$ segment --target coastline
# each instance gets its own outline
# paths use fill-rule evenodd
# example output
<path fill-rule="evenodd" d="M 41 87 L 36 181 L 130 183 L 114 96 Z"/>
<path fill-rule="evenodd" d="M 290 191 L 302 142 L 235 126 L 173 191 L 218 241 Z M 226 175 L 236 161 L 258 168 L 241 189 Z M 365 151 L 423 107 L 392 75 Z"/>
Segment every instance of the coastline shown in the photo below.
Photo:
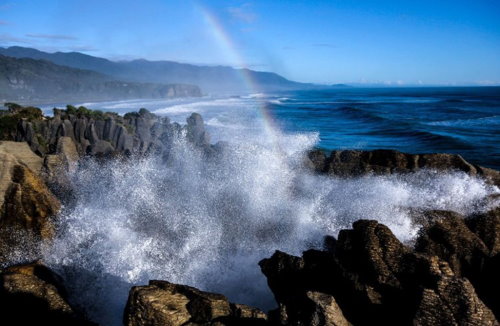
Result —
<path fill-rule="evenodd" d="M 420 212 L 418 217 L 423 223 L 414 248 L 400 242 L 387 227 L 375 221 L 356 221 L 351 230 L 341 230 L 337 239 L 331 236 L 324 238 L 324 250 L 307 250 L 302 257 L 292 256 L 279 252 L 259 263 L 281 308 L 267 315 L 254 308 L 231 303 L 225 297 L 169 283 L 154 281 L 148 286 L 132 288 L 125 314 L 125 324 L 130 325 L 145 325 L 156 320 L 201 323 L 221 323 L 225 325 L 324 324 L 328 321 L 340 325 L 367 323 L 355 310 L 362 306 L 368 319 L 388 323 L 397 321 L 403 323 L 411 321 L 423 324 L 431 322 L 445 309 L 450 314 L 443 317 L 458 322 L 477 322 L 494 325 L 499 312 L 491 289 L 496 289 L 499 281 L 494 277 L 498 271 L 498 232 L 500 225 L 497 195 L 489 198 L 493 209 L 469 216 L 434 210 Z M 59 210 L 57 201 L 70 203 L 71 183 L 66 177 L 68 170 L 77 169 L 81 160 L 88 156 L 97 157 L 104 162 L 116 160 L 140 160 L 144 156 L 157 155 L 168 162 L 171 148 L 177 136 L 185 138 L 203 160 L 225 160 L 225 144 L 211 144 L 200 115 L 191 114 L 185 127 L 156 116 L 145 110 L 124 117 L 75 108 L 56 112 L 55 117 L 45 118 L 40 112 L 16 107 L 10 113 L 19 117 L 14 128 L 4 134 L 0 147 L 6 159 L 2 160 L 5 169 L 13 172 L 4 176 L 6 184 L 4 216 L 10 216 L 9 227 L 19 227 L 50 243 L 54 237 L 51 233 L 54 212 Z M 500 172 L 470 164 L 459 156 L 446 154 L 411 155 L 394 151 L 337 151 L 327 156 L 323 152 L 313 151 L 308 154 L 309 162 L 298 168 L 336 178 L 358 178 L 363 175 L 413 174 L 426 169 L 445 172 L 456 171 L 481 179 L 498 190 Z M 37 298 L 33 302 L 36 312 L 46 303 L 51 308 L 40 316 L 56 325 L 70 320 L 84 324 L 88 323 L 78 307 L 71 307 L 62 294 L 48 297 L 40 294 L 49 289 L 54 293 L 63 292 L 64 282 L 40 263 L 4 268 L 0 274 L 6 285 L 0 289 L 2 302 L 7 302 L 20 293 L 26 298 Z M 12 207 L 19 211 L 5 210 L 18 196 L 32 194 Z M 27 308 L 13 299 L 12 312 Z M 155 306 L 159 299 L 160 305 L 172 307 L 168 314 Z M 28 224 L 13 217 L 22 215 L 36 224 Z M 25 284 L 37 284 L 37 290 L 27 290 Z M 461 313 L 462 306 L 475 313 Z M 453 255 L 444 248 L 454 247 Z M 386 312 L 398 310 L 396 316 Z M 466 299 L 457 303 L 459 295 Z M 335 278 L 326 277 L 331 271 Z M 404 302 L 416 302 L 408 306 Z"/>

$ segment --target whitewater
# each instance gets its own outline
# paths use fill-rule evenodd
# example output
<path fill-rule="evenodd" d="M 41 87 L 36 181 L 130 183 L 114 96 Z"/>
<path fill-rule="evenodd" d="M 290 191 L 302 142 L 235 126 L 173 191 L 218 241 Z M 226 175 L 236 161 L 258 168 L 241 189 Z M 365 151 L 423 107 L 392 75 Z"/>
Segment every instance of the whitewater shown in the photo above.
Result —
<path fill-rule="evenodd" d="M 257 264 L 278 249 L 298 256 L 304 249 L 321 248 L 324 235 L 336 235 L 340 229 L 347 228 L 357 219 L 375 219 L 385 224 L 404 242 L 410 243 L 419 230 L 411 217 L 415 212 L 432 209 L 451 210 L 464 214 L 487 210 L 492 203 L 484 199 L 500 192 L 498 188 L 463 173 L 442 173 L 423 171 L 409 175 L 371 176 L 347 179 L 316 175 L 303 167 L 307 152 L 319 143 L 318 132 L 288 132 L 261 109 L 265 98 L 258 95 L 237 98 L 205 98 L 192 100 L 154 101 L 119 101 L 103 103 L 85 103 L 89 108 L 110 110 L 123 113 L 145 107 L 182 125 L 192 112 L 201 113 L 213 140 L 220 149 L 217 159 L 209 160 L 181 135 L 176 138 L 168 160 L 152 157 L 129 161 L 97 162 L 91 159 L 85 160 L 69 176 L 75 190 L 73 203 L 64 207 L 58 219 L 58 234 L 53 244 L 46 248 L 43 261 L 64 277 L 72 302 L 84 309 L 91 319 L 104 325 L 121 325 L 124 306 L 131 286 L 145 284 L 153 278 L 194 286 L 203 290 L 222 293 L 233 302 L 244 303 L 267 310 L 275 307 L 274 299 Z"/>

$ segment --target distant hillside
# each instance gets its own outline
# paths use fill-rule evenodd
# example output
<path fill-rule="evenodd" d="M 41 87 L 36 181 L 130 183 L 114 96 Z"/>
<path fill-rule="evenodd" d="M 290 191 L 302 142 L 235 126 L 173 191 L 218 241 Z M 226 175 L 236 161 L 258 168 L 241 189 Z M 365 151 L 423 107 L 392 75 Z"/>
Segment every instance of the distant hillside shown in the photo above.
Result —
<path fill-rule="evenodd" d="M 139 98 L 161 98 L 183 96 L 200 96 L 201 92 L 197 86 L 189 85 L 166 85 L 151 83 L 123 82 L 115 80 L 115 78 L 93 71 L 72 68 L 55 64 L 45 60 L 38 60 L 26 58 L 21 59 L 0 55 L 0 101 L 41 102 L 71 101 L 82 100 L 88 101 Z"/>
<path fill-rule="evenodd" d="M 82 69 L 91 70 L 122 80 L 140 82 L 193 84 L 199 86 L 203 92 L 216 93 L 223 93 L 243 91 L 305 89 L 316 87 L 312 84 L 299 83 L 291 81 L 277 74 L 268 72 L 259 72 L 247 69 L 238 69 L 222 66 L 200 66 L 169 61 L 156 61 L 138 60 L 117 62 L 76 52 L 66 53 L 61 52 L 49 53 L 30 48 L 16 47 L 0 48 L 0 54 L 13 57 L 22 58 L 44 59 L 59 65 Z M 254 85 L 254 89 L 248 89 L 248 84 Z"/>

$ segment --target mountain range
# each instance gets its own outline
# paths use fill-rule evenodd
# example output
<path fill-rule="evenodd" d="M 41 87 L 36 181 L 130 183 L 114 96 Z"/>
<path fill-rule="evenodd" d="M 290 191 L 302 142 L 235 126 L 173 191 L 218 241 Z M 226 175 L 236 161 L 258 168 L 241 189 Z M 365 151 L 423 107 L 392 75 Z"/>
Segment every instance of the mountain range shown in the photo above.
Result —
<path fill-rule="evenodd" d="M 147 98 L 163 98 L 189 96 L 193 97 L 202 95 L 199 87 L 192 85 L 127 82 L 116 80 L 109 76 L 93 71 L 73 68 L 54 64 L 49 61 L 26 58 L 16 58 L 0 55 L 0 101 L 5 102 L 34 103 L 38 104 L 54 102 L 94 101 L 118 99 Z"/>
<path fill-rule="evenodd" d="M 76 91 L 78 97 L 92 96 L 101 99 L 109 92 L 108 99 L 120 97 L 125 93 L 127 98 L 134 97 L 160 97 L 164 92 L 168 93 L 168 85 L 195 85 L 200 87 L 202 93 L 223 94 L 234 94 L 247 92 L 268 91 L 315 88 L 317 85 L 302 83 L 291 81 L 277 74 L 269 72 L 261 72 L 248 69 L 240 69 L 224 66 L 201 66 L 170 61 L 150 61 L 142 59 L 127 61 L 113 61 L 76 52 L 60 52 L 50 53 L 31 48 L 15 46 L 7 48 L 0 48 L 0 55 L 5 56 L 0 59 L 0 85 L 3 91 L 8 84 L 16 95 L 23 93 L 23 88 L 32 90 L 31 94 L 35 97 L 39 91 L 43 90 L 44 94 L 50 94 L 49 91 L 55 91 L 54 96 L 58 97 L 63 93 L 70 95 Z M 17 70 L 17 76 L 7 76 L 5 71 Z M 5 97 L 0 90 L 0 99 Z M 68 82 L 71 89 L 67 90 Z M 48 96 L 37 96 L 43 98 Z"/>

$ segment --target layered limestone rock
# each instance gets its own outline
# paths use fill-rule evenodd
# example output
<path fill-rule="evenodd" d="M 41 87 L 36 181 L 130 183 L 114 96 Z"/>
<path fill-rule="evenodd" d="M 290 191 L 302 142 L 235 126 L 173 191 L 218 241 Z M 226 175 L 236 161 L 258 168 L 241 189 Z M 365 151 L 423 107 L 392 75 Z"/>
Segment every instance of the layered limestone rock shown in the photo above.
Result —
<path fill-rule="evenodd" d="M 449 242 L 433 240 L 433 245 L 417 245 L 417 251 L 402 244 L 387 227 L 375 221 L 361 220 L 353 223 L 353 229 L 340 231 L 338 241 L 329 236 L 325 251 L 311 250 L 305 252 L 301 258 L 279 252 L 259 263 L 279 306 L 278 310 L 270 314 L 271 321 L 283 325 L 378 325 L 498 325 L 493 311 L 496 302 L 488 299 L 491 293 L 477 292 L 468 277 L 469 269 L 463 270 L 468 262 L 476 266 L 471 269 L 481 275 L 490 274 L 494 271 L 478 270 L 476 264 L 489 254 L 486 247 L 469 234 L 464 236 L 461 231 L 450 230 Z M 463 253 L 455 253 L 454 257 L 440 248 L 465 241 L 462 237 L 470 239 L 464 246 L 477 249 L 465 249 Z M 420 237 L 420 243 L 430 243 L 424 239 L 434 234 L 430 226 Z M 311 300 L 311 293 L 318 293 L 323 300 Z M 493 226 L 489 225 L 481 229 L 491 230 Z M 475 224 L 485 224 L 476 219 Z M 452 263 L 464 259 L 464 263 Z M 452 262 L 451 267 L 445 256 Z"/>
<path fill-rule="evenodd" d="M 259 310 L 245 305 L 230 303 L 224 295 L 205 292 L 187 286 L 174 284 L 164 281 L 150 281 L 149 285 L 133 287 L 130 292 L 124 316 L 124 325 L 132 326 L 160 325 L 164 326 L 199 325 L 266 325 L 267 316 Z"/>
<path fill-rule="evenodd" d="M 500 245 L 500 207 L 485 213 L 479 214 L 469 218 L 450 212 L 441 211 L 428 213 L 434 215 L 434 223 L 423 228 L 415 246 L 416 251 L 430 255 L 434 255 L 447 262 L 455 275 L 467 278 L 472 283 L 482 301 L 491 309 L 500 320 L 500 304 L 498 297 L 500 290 Z"/>
<path fill-rule="evenodd" d="M 65 290 L 61 282 L 61 278 L 40 262 L 14 266 L 0 270 L 0 303 L 1 311 L 0 324 L 5 325 L 88 325 L 95 325 L 87 321 L 69 304 L 66 298 Z"/>
<path fill-rule="evenodd" d="M 393 150 L 382 150 L 366 151 L 348 150 L 334 151 L 328 156 L 321 150 L 309 152 L 309 164 L 316 172 L 345 177 L 358 176 L 368 174 L 381 174 L 404 173 L 414 172 L 421 169 L 426 169 L 442 171 L 461 171 L 473 176 L 481 176 L 488 180 L 493 184 L 500 185 L 500 172 L 495 170 L 482 167 L 472 164 L 463 159 L 460 155 L 452 154 L 408 154 Z"/>
<path fill-rule="evenodd" d="M 199 114 L 194 114 L 187 119 L 187 125 L 183 127 L 176 123 L 170 123 L 169 119 L 157 116 L 144 109 L 121 116 L 111 112 L 93 111 L 83 107 L 76 108 L 69 105 L 66 110 L 54 109 L 54 117 L 45 117 L 40 109 L 32 107 L 23 107 L 9 102 L 9 110 L 0 112 L 0 135 L 2 139 L 27 142 L 33 151 L 40 156 L 44 157 L 48 154 L 56 154 L 73 145 L 68 145 L 70 138 L 73 143 L 79 156 L 88 155 L 98 156 L 121 155 L 143 155 L 151 153 L 167 153 L 175 137 L 185 133 L 190 141 L 197 146 L 204 147 L 209 147 L 209 138 L 204 129 L 203 120 Z M 62 144 L 60 139 L 65 139 Z"/>
<path fill-rule="evenodd" d="M 42 160 L 31 151 L 26 143 L 8 142 L 0 142 L 0 263 L 4 263 L 7 258 L 20 254 L 25 250 L 36 251 L 29 254 L 36 254 L 38 241 L 52 239 L 54 228 L 51 218 L 59 211 L 60 203 L 47 187 L 40 174 Z"/>

